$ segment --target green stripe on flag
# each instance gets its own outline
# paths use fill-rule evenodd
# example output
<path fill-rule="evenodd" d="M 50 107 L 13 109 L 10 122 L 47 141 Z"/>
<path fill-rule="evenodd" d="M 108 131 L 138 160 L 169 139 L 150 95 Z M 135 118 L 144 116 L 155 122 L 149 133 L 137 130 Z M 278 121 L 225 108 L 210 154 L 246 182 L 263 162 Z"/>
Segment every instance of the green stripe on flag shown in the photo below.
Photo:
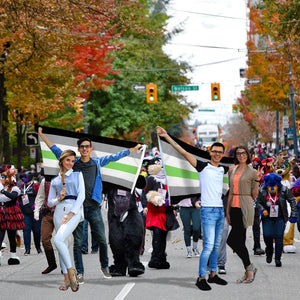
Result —
<path fill-rule="evenodd" d="M 103 168 L 107 168 L 110 169 L 124 172 L 132 174 L 136 174 L 138 170 L 136 169 L 139 169 L 135 166 L 125 164 L 117 162 L 110 162 L 109 164 L 103 167 Z"/>
<path fill-rule="evenodd" d="M 50 159 L 57 160 L 57 159 L 53 152 L 48 150 L 42 150 L 42 155 L 43 159 Z"/>
<path fill-rule="evenodd" d="M 197 172 L 193 171 L 186 170 L 181 168 L 173 167 L 174 166 L 165 165 L 165 168 L 167 176 L 183 178 L 188 179 L 199 180 L 199 177 Z"/>

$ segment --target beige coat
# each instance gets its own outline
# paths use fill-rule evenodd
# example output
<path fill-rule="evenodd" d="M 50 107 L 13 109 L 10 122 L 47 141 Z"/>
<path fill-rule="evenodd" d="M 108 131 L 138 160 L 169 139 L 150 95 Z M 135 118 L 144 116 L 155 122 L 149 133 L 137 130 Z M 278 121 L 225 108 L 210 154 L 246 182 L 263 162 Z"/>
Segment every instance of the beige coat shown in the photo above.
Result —
<path fill-rule="evenodd" d="M 239 180 L 239 199 L 242 213 L 243 217 L 243 223 L 245 228 L 253 225 L 254 217 L 254 207 L 253 192 L 257 189 L 257 185 L 255 184 L 256 176 L 257 171 L 248 165 L 244 170 Z M 231 206 L 233 195 L 233 180 L 237 167 L 236 165 L 234 168 L 230 170 L 228 174 L 229 178 L 229 186 L 231 190 L 232 194 L 229 200 L 229 209 Z"/>

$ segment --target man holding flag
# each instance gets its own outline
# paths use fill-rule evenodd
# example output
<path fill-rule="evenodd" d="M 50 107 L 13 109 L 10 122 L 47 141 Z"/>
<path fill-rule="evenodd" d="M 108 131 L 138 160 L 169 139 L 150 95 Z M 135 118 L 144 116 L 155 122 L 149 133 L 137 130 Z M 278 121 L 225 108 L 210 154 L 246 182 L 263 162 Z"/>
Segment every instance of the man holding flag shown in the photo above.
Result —
<path fill-rule="evenodd" d="M 81 171 L 83 174 L 85 186 L 84 217 L 89 221 L 91 228 L 95 233 L 95 237 L 99 245 L 99 257 L 101 266 L 101 270 L 105 278 L 111 278 L 108 269 L 108 265 L 107 244 L 105 234 L 105 230 L 101 212 L 102 196 L 102 183 L 101 168 L 111 162 L 117 161 L 135 151 L 139 151 L 142 146 L 139 144 L 132 148 L 121 151 L 117 153 L 100 157 L 91 158 L 91 152 L 93 151 L 92 142 L 88 137 L 82 137 L 77 141 L 78 151 L 80 153 L 80 157 L 76 157 L 74 167 L 73 166 L 74 171 Z M 82 284 L 84 281 L 84 270 L 82 258 L 81 247 L 83 232 L 83 223 L 81 221 L 73 233 L 74 239 L 74 247 L 73 245 L 75 266 L 77 271 L 78 282 Z M 39 127 L 38 132 L 40 137 L 55 155 L 58 159 L 62 151 L 59 147 L 58 147 L 44 135 L 41 127 Z"/>
<path fill-rule="evenodd" d="M 191 154 L 185 150 L 169 136 L 165 130 L 158 126 L 157 128 L 157 134 L 162 137 L 178 152 L 188 161 L 190 165 L 198 171 L 200 183 L 201 205 L 201 210 L 200 210 L 203 233 L 203 249 L 201 253 L 199 264 L 199 276 L 197 279 L 196 286 L 201 290 L 210 290 L 211 288 L 208 283 L 215 283 L 221 285 L 226 285 L 227 282 L 216 275 L 218 255 L 218 251 L 221 239 L 224 222 L 224 214 L 222 197 L 223 181 L 224 174 L 228 171 L 228 167 L 220 166 L 220 162 L 224 155 L 225 148 L 223 144 L 218 142 L 212 144 L 209 152 L 210 156 L 210 161 L 205 162 L 198 160 Z M 208 261 L 210 273 L 208 280 L 205 278 Z M 198 202 L 195 207 L 200 205 Z"/>

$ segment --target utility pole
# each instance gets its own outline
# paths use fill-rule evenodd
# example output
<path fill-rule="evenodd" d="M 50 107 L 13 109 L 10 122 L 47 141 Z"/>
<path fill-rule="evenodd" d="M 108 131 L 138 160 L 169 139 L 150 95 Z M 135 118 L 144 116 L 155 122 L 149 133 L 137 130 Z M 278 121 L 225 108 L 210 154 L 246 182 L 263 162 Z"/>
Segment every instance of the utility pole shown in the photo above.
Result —
<path fill-rule="evenodd" d="M 292 83 L 291 82 L 290 88 L 291 106 L 292 118 L 293 130 L 293 134 L 294 152 L 295 156 L 298 156 L 298 151 L 297 134 L 296 126 L 295 111 L 294 96 L 294 92 Z M 292 76 L 292 69 L 290 64 L 289 66 L 289 74 L 291 78 Z"/>

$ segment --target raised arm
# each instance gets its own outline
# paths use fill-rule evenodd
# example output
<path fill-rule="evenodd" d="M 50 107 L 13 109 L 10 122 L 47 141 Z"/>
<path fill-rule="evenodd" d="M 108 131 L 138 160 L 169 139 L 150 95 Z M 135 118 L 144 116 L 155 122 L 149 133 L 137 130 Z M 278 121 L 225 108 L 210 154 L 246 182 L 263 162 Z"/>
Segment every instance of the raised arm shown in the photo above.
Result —
<path fill-rule="evenodd" d="M 42 129 L 40 126 L 38 129 L 38 133 L 40 137 L 46 144 L 46 145 L 50 148 L 55 144 L 51 141 L 43 134 Z"/>
<path fill-rule="evenodd" d="M 197 163 L 197 159 L 185 150 L 179 145 L 167 134 L 166 130 L 159 126 L 156 127 L 157 133 L 158 135 L 165 138 L 171 145 L 174 149 L 178 151 L 182 156 L 186 158 L 189 163 L 194 167 L 196 167 Z"/>

